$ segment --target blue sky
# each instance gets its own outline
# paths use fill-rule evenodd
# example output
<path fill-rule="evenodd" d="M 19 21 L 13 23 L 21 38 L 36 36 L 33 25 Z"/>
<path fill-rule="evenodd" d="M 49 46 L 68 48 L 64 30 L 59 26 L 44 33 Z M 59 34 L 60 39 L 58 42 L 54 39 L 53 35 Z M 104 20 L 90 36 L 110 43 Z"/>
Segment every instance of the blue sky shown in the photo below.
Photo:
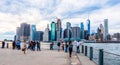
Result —
<path fill-rule="evenodd" d="M 43 32 L 46 26 L 47 28 L 47 24 L 50 24 L 52 20 L 54 22 L 56 17 L 60 18 L 62 22 L 63 28 L 65 28 L 66 22 L 71 22 L 73 27 L 74 26 L 77 24 L 80 24 L 80 22 L 84 22 L 85 27 L 86 25 L 86 21 L 88 18 L 88 14 L 91 21 L 91 30 L 92 32 L 96 31 L 97 27 L 102 23 L 102 25 L 105 18 L 106 20 L 106 17 L 109 21 L 109 33 L 112 34 L 116 32 L 120 32 L 120 0 L 0 0 L 0 24 L 1 22 L 0 29 L 0 40 L 3 40 L 4 38 L 8 39 L 12 39 L 16 32 L 16 27 L 17 27 L 21 24 L 19 23 L 26 22 L 32 24 L 36 24 L 37 26 L 37 30 L 42 30 Z"/>

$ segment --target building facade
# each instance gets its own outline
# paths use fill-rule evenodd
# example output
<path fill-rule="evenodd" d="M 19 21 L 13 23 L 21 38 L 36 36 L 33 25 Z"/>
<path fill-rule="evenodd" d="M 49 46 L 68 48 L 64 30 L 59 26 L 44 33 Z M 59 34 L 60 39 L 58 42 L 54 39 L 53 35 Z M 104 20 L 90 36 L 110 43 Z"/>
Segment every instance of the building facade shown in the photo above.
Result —
<path fill-rule="evenodd" d="M 56 24 L 57 23 L 53 22 L 51 24 L 51 41 L 56 41 Z"/>
<path fill-rule="evenodd" d="M 31 25 L 30 30 L 30 39 L 31 41 L 35 41 L 35 35 L 36 29 L 36 25 Z"/>
<path fill-rule="evenodd" d="M 82 21 L 80 26 L 81 30 L 81 39 L 84 39 L 84 23 Z"/>
<path fill-rule="evenodd" d="M 104 39 L 107 40 L 107 35 L 109 34 L 108 31 L 108 19 L 104 19 Z"/>
<path fill-rule="evenodd" d="M 43 37 L 43 41 L 44 41 L 48 42 L 49 40 L 49 33 L 50 29 L 49 31 L 49 26 L 48 24 L 46 29 L 45 29 Z"/>

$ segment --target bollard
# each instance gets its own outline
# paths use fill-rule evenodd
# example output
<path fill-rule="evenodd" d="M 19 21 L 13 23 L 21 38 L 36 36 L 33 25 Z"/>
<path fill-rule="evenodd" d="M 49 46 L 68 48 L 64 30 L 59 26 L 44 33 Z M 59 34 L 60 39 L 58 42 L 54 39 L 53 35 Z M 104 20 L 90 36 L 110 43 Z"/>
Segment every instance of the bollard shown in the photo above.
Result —
<path fill-rule="evenodd" d="M 84 53 L 84 45 L 82 45 L 82 53 Z"/>
<path fill-rule="evenodd" d="M 90 60 L 94 59 L 93 58 L 93 47 L 90 47 Z"/>
<path fill-rule="evenodd" d="M 87 46 L 85 46 L 85 56 L 87 56 Z"/>
<path fill-rule="evenodd" d="M 99 65 L 103 65 L 103 49 L 99 49 Z"/>

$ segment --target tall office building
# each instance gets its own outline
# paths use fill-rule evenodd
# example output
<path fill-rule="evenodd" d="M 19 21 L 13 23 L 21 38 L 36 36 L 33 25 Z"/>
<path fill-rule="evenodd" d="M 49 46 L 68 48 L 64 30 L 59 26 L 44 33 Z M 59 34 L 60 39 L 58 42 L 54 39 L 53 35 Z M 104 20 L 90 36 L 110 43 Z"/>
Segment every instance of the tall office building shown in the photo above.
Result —
<path fill-rule="evenodd" d="M 43 39 L 43 41 L 49 41 L 49 33 L 50 29 L 49 31 L 49 25 L 47 25 L 47 27 L 44 32 Z"/>
<path fill-rule="evenodd" d="M 108 19 L 104 19 L 104 39 L 107 40 L 108 30 Z"/>
<path fill-rule="evenodd" d="M 53 22 L 51 24 L 51 41 L 56 41 L 56 24 L 57 23 Z"/>
<path fill-rule="evenodd" d="M 22 23 L 20 27 L 21 34 L 20 37 L 21 42 L 22 41 L 26 41 L 30 40 L 30 24 L 24 23 Z"/>
<path fill-rule="evenodd" d="M 88 36 L 90 36 L 90 19 L 88 19 L 87 22 L 87 24 Z"/>
<path fill-rule="evenodd" d="M 80 40 L 80 27 L 71 27 L 72 33 L 72 40 Z"/>
<path fill-rule="evenodd" d="M 36 29 L 36 25 L 31 25 L 30 30 L 30 40 L 35 41 L 35 35 Z"/>
<path fill-rule="evenodd" d="M 36 41 L 42 41 L 43 36 L 43 32 L 41 31 L 35 31 L 35 38 L 34 36 L 35 40 Z"/>
<path fill-rule="evenodd" d="M 82 21 L 81 23 L 81 27 L 80 25 L 81 29 L 81 39 L 84 39 L 84 25 Z"/>
<path fill-rule="evenodd" d="M 16 32 L 16 40 L 20 40 L 21 32 L 21 31 L 20 27 L 17 27 Z"/>
<path fill-rule="evenodd" d="M 71 23 L 67 22 L 66 24 L 66 28 L 63 33 L 63 36 L 64 40 L 68 41 L 69 40 L 70 40 L 72 36 Z"/>
<path fill-rule="evenodd" d="M 60 40 L 62 36 L 62 32 L 61 21 L 60 19 L 57 19 L 56 29 L 57 33 L 57 41 L 59 41 Z"/>

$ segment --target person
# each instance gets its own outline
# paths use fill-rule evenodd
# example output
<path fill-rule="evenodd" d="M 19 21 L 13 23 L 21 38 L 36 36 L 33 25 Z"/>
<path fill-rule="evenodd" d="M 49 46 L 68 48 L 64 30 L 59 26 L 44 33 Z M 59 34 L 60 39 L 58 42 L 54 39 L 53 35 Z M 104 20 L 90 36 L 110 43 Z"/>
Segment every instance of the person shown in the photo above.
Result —
<path fill-rule="evenodd" d="M 72 41 L 69 41 L 69 57 L 73 56 L 72 55 L 73 47 Z"/>
<path fill-rule="evenodd" d="M 22 50 L 24 54 L 26 54 L 26 50 L 27 46 L 25 42 L 25 40 L 23 46 Z"/>
<path fill-rule="evenodd" d="M 40 42 L 37 42 L 37 51 L 38 51 L 42 50 L 40 48 Z"/>
<path fill-rule="evenodd" d="M 80 53 L 80 47 L 79 49 L 80 45 L 80 42 L 78 40 L 76 47 L 77 51 L 75 52 Z"/>
<path fill-rule="evenodd" d="M 66 40 L 65 45 L 65 51 L 67 54 L 68 50 L 68 45 Z"/>
<path fill-rule="evenodd" d="M 8 42 L 6 48 L 9 48 L 9 44 Z"/>
<path fill-rule="evenodd" d="M 18 40 L 16 44 L 17 49 L 20 50 L 21 49 L 20 44 L 21 42 Z"/>
<path fill-rule="evenodd" d="M 64 43 L 62 41 L 62 49 L 64 52 Z"/>
<path fill-rule="evenodd" d="M 58 47 L 58 51 L 60 51 L 60 47 L 61 43 L 59 41 L 57 45 Z"/>
<path fill-rule="evenodd" d="M 13 41 L 12 44 L 12 48 L 14 51 L 15 47 L 15 41 Z"/>
<path fill-rule="evenodd" d="M 3 40 L 2 42 L 2 48 L 6 47 L 5 46 L 5 42 Z"/>
<path fill-rule="evenodd" d="M 53 50 L 54 43 L 53 41 L 50 45 L 50 50 Z"/>

